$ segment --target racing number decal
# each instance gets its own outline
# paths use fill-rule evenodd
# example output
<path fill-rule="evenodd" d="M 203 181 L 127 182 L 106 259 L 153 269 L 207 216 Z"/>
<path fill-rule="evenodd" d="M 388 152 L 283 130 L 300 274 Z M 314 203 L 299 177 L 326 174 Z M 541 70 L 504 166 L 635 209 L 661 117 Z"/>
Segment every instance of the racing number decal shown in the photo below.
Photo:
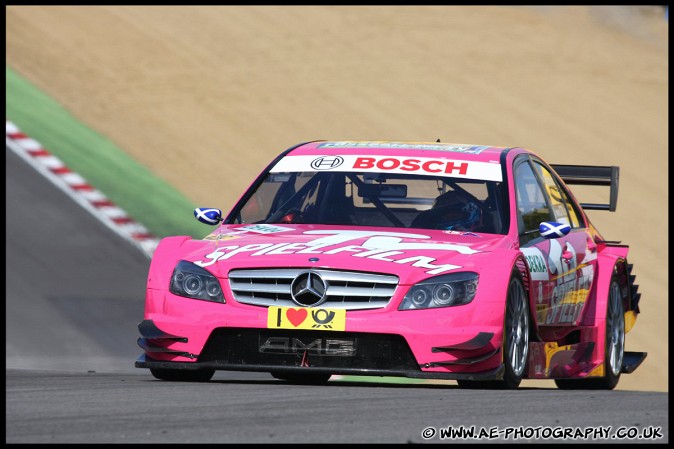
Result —
<path fill-rule="evenodd" d="M 267 328 L 294 329 L 345 331 L 345 326 L 346 310 L 340 309 L 306 308 L 298 308 L 274 306 L 270 306 L 268 310 Z"/>

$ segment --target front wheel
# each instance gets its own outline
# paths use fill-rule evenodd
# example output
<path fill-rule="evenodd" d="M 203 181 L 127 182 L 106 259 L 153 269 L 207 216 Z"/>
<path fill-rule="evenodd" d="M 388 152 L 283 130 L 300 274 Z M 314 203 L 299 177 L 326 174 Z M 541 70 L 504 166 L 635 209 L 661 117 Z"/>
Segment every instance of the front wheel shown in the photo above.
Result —
<path fill-rule="evenodd" d="M 167 369 L 161 368 L 150 368 L 152 375 L 156 378 L 160 380 L 182 382 L 208 382 L 213 376 L 216 370 L 210 369 L 188 370 Z"/>
<path fill-rule="evenodd" d="M 581 379 L 556 379 L 555 382 L 558 388 L 563 389 L 581 389 L 604 390 L 612 390 L 617 386 L 621 373 L 624 355 L 625 337 L 625 328 L 624 313 L 619 283 L 614 277 L 611 283 L 609 294 L 606 320 L 604 362 L 606 371 L 604 377 L 599 378 Z"/>
<path fill-rule="evenodd" d="M 517 389 L 526 371 L 530 329 L 528 300 L 519 271 L 515 272 L 509 283 L 506 305 L 506 313 L 504 327 L 503 361 L 505 366 L 505 371 L 503 380 L 476 381 L 458 380 L 459 387 L 466 388 L 509 389 Z"/>

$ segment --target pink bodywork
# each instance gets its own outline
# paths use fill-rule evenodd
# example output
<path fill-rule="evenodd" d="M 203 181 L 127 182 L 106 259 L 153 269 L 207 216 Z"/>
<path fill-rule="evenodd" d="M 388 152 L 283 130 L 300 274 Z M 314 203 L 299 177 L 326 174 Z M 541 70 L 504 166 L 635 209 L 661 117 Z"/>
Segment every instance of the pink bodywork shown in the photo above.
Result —
<path fill-rule="evenodd" d="M 212 331 L 218 327 L 267 328 L 267 308 L 239 303 L 233 299 L 228 282 L 228 273 L 231 269 L 288 267 L 348 270 L 397 275 L 400 280 L 392 299 L 385 308 L 370 310 L 349 310 L 346 314 L 346 331 L 403 335 L 422 371 L 446 373 L 481 372 L 496 368 L 502 363 L 503 328 L 507 286 L 513 269 L 517 267 L 523 272 L 525 284 L 530 275 L 519 247 L 515 210 L 511 203 L 510 229 L 507 235 L 461 233 L 423 229 L 284 224 L 278 232 L 263 233 L 242 224 L 217 226 L 205 240 L 193 240 L 188 237 L 170 237 L 162 240 L 154 255 L 148 278 L 145 317 L 166 333 L 189 338 L 187 342 L 174 342 L 170 348 L 196 355 L 200 353 Z M 424 279 L 457 270 L 479 272 L 477 294 L 471 303 L 459 306 L 422 310 L 397 310 L 410 286 Z M 316 142 L 292 151 L 291 156 L 371 155 L 403 160 L 426 158 L 440 162 L 425 165 L 428 170 L 446 169 L 445 160 L 467 161 L 501 165 L 502 148 L 485 148 L 478 155 L 453 151 L 376 148 L 324 148 Z M 597 274 L 602 282 L 593 282 L 591 296 L 582 314 L 583 339 L 597 343 L 580 376 L 585 375 L 603 363 L 604 341 L 603 323 L 606 307 L 598 298 L 606 298 L 608 285 L 603 279 L 611 274 L 616 260 L 626 256 L 626 250 L 612 248 L 612 253 L 605 257 L 600 253 Z M 220 279 L 226 304 L 195 300 L 174 295 L 167 290 L 173 269 L 179 260 L 194 261 Z M 470 349 L 433 352 L 432 348 L 461 345 L 477 337 L 481 333 L 493 334 L 488 344 L 479 348 L 473 355 Z M 167 353 L 152 353 L 154 360 L 192 362 L 196 359 Z M 487 359 L 468 364 L 451 364 L 452 361 L 492 353 Z M 531 342 L 530 358 L 540 360 L 544 347 Z M 513 149 L 505 157 L 509 166 L 513 158 L 526 150 Z M 512 174 L 508 170 L 509 197 L 515 197 Z M 530 297 L 530 309 L 535 310 L 535 300 Z M 546 377 L 531 371 L 529 377 Z M 553 333 L 561 329 L 550 328 L 544 331 Z M 450 362 L 441 366 L 430 366 L 439 362 Z"/>

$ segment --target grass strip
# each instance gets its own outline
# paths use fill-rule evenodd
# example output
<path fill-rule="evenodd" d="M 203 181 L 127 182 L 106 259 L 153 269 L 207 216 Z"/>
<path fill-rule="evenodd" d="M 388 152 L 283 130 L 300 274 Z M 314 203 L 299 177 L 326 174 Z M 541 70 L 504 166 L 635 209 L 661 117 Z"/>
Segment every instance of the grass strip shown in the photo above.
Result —
<path fill-rule="evenodd" d="M 124 210 L 135 220 L 146 226 L 155 236 L 184 235 L 201 238 L 211 230 L 195 220 L 192 211 L 196 206 L 177 190 L 143 166 L 105 137 L 86 126 L 59 104 L 15 71 L 6 65 L 6 119 L 16 124 L 25 134 L 38 141 L 47 150 L 59 158 L 72 170 L 84 177 L 88 183 L 105 194 L 111 201 Z"/>

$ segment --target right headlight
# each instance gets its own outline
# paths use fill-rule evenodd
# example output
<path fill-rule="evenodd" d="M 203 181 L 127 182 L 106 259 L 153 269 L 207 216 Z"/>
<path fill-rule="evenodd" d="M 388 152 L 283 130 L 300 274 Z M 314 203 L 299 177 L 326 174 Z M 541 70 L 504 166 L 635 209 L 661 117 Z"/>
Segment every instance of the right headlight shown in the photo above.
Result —
<path fill-rule="evenodd" d="M 190 262 L 184 260 L 177 263 L 170 281 L 169 291 L 174 294 L 185 297 L 204 300 L 224 303 L 225 301 L 219 280 L 208 271 Z"/>
<path fill-rule="evenodd" d="M 409 310 L 448 307 L 466 304 L 472 301 L 475 296 L 479 277 L 477 273 L 471 272 L 460 272 L 439 276 L 425 280 L 414 285 L 408 291 L 400 305 L 398 310 Z"/>

